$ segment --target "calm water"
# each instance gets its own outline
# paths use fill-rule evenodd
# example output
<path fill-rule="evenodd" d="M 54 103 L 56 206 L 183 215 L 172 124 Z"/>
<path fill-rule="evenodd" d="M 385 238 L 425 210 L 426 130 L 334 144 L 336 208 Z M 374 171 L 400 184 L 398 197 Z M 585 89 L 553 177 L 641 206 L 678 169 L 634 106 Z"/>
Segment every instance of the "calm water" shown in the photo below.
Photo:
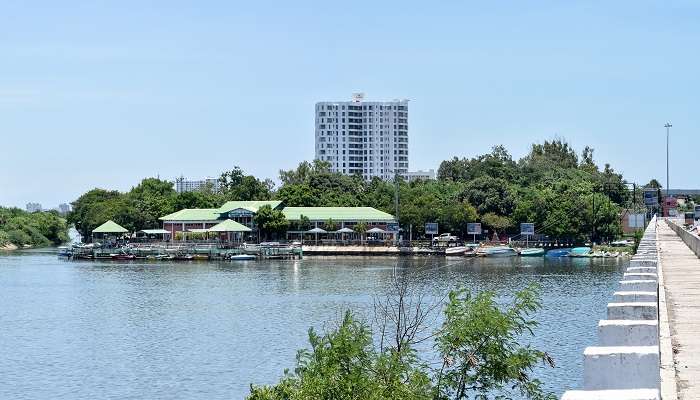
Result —
<path fill-rule="evenodd" d="M 550 352 L 558 367 L 537 371 L 549 388 L 559 394 L 573 385 L 581 386 L 583 348 L 596 342 L 596 327 L 622 273 L 625 262 L 614 260 L 473 259 L 313 258 L 297 261 L 196 263 L 72 262 L 58 260 L 54 253 L 36 252 L 0 255 L 0 398 L 17 399 L 241 399 L 246 395 L 250 383 L 273 383 L 285 368 L 293 367 L 296 350 L 305 346 L 308 326 L 323 327 L 323 322 L 336 320 L 348 307 L 368 317 L 374 296 L 384 293 L 393 268 L 423 268 L 431 289 L 438 294 L 459 284 L 477 290 L 490 289 L 504 297 L 534 281 L 543 287 L 543 310 L 536 316 L 540 323 L 534 344 Z"/>

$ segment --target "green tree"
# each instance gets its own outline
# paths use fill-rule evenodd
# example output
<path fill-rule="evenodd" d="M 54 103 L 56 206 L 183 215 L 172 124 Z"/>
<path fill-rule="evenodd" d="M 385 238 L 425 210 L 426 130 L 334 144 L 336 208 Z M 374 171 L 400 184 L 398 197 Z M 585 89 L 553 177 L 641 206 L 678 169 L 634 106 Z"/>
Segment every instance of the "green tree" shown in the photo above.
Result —
<path fill-rule="evenodd" d="M 431 336 L 435 337 L 435 347 L 443 361 L 437 368 L 432 368 L 412 345 L 421 339 L 413 334 L 425 328 L 423 322 L 428 314 L 419 311 L 411 317 L 404 316 L 422 305 L 402 289 L 391 301 L 379 303 L 390 308 L 378 317 L 393 315 L 402 317 L 392 321 L 399 325 L 381 328 L 381 337 L 390 332 L 395 332 L 394 345 L 375 345 L 370 327 L 355 318 L 351 312 L 346 312 L 338 327 L 320 335 L 313 329 L 309 330 L 310 349 L 298 351 L 295 372 L 287 371 L 278 384 L 267 386 L 252 386 L 248 400 L 293 400 L 332 399 L 336 400 L 381 399 L 438 400 L 497 397 L 515 392 L 529 399 L 555 399 L 554 395 L 545 392 L 540 381 L 530 377 L 533 368 L 543 363 L 553 366 L 553 361 L 545 352 L 523 345 L 519 341 L 532 334 L 537 323 L 530 317 L 540 306 L 536 287 L 532 286 L 516 293 L 511 304 L 501 310 L 493 293 L 488 292 L 472 295 L 465 290 L 451 291 L 444 309 L 444 323 Z"/>
<path fill-rule="evenodd" d="M 520 395 L 530 399 L 556 399 L 554 395 L 545 393 L 539 380 L 530 378 L 533 369 L 542 362 L 554 366 L 553 360 L 545 352 L 519 344 L 519 338 L 527 334 L 532 335 L 537 322 L 530 317 L 540 306 L 536 287 L 532 286 L 516 293 L 514 301 L 505 310 L 501 310 L 493 292 L 483 292 L 474 296 L 466 290 L 452 291 L 444 312 L 445 316 L 442 329 L 436 339 L 436 347 L 440 353 L 443 362 L 437 375 L 436 391 L 440 399 L 451 399 L 484 398 L 493 392 L 508 393 L 515 391 Z"/>
<path fill-rule="evenodd" d="M 332 231 L 336 231 L 338 228 L 338 224 L 331 218 L 324 222 L 326 223 L 324 224 L 325 230 L 326 230 L 330 232 Z"/>
<path fill-rule="evenodd" d="M 251 175 L 247 175 L 237 166 L 231 170 L 222 173 L 219 179 L 219 190 L 225 200 L 240 200 L 244 201 L 253 200 L 270 200 L 274 184 L 268 179 L 264 180 L 260 180 Z"/>
<path fill-rule="evenodd" d="M 114 219 L 116 212 L 115 206 L 123 195 L 117 191 L 109 191 L 102 189 L 92 189 L 79 197 L 77 200 L 71 203 L 72 209 L 67 218 L 69 223 L 74 225 L 83 238 L 90 238 L 93 229 L 110 219 Z"/>
<path fill-rule="evenodd" d="M 269 205 L 265 205 L 260 207 L 254 217 L 254 221 L 262 237 L 266 239 L 270 237 L 285 233 L 289 227 L 289 223 L 283 213 L 279 210 L 274 209 Z"/>

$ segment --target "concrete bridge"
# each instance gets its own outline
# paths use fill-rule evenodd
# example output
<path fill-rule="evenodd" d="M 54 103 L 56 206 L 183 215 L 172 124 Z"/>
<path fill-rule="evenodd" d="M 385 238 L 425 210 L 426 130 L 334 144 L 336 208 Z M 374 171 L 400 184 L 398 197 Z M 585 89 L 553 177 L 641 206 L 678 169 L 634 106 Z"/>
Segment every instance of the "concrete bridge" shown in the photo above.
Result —
<path fill-rule="evenodd" d="M 700 400 L 700 237 L 686 231 L 674 221 L 653 219 L 645 231 L 637 253 L 632 259 L 620 282 L 619 290 L 612 294 L 612 300 L 607 307 L 607 319 L 599 321 L 598 330 L 599 342 L 584 350 L 584 386 L 582 390 L 572 390 L 564 393 L 561 400 Z"/>

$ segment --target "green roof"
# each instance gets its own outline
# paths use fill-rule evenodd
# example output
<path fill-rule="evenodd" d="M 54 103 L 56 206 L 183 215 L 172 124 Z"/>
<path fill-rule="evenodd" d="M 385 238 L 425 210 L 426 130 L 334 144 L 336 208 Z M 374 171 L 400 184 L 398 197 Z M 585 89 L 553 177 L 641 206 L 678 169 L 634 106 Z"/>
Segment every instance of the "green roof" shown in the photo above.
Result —
<path fill-rule="evenodd" d="M 395 221 L 394 216 L 371 207 L 286 207 L 282 210 L 287 220 L 300 220 L 302 214 L 313 221 L 325 221 L 332 218 L 335 222 L 347 221 L 384 222 L 391 222 Z"/>
<path fill-rule="evenodd" d="M 228 219 L 208 229 L 211 232 L 249 232 L 253 230 L 237 222 L 230 219 Z"/>
<path fill-rule="evenodd" d="M 275 209 L 281 205 L 282 201 L 273 200 L 268 201 L 229 201 L 219 208 L 218 213 L 225 213 L 237 209 L 241 208 L 256 213 L 259 208 L 265 205 L 270 205 L 271 208 Z"/>
<path fill-rule="evenodd" d="M 111 220 L 109 220 L 96 228 L 91 232 L 95 233 L 127 233 L 128 230 Z"/>
<path fill-rule="evenodd" d="M 184 209 L 162 217 L 158 218 L 163 221 L 216 221 L 220 216 L 218 209 Z"/>

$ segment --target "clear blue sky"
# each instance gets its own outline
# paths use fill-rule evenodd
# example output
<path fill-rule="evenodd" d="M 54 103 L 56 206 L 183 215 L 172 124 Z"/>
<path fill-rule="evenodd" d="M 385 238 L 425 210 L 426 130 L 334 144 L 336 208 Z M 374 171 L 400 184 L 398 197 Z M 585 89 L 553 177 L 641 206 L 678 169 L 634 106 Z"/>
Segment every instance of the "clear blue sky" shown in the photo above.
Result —
<path fill-rule="evenodd" d="M 410 99 L 410 169 L 437 168 L 441 159 L 485 153 L 495 144 L 504 144 L 516 158 L 524 155 L 530 143 L 562 136 L 579 150 L 587 144 L 595 148 L 597 163 L 609 162 L 629 179 L 644 182 L 654 175 L 665 183 L 664 122 L 672 121 L 671 187 L 699 187 L 700 91 L 700 3 L 693 1 L 508 2 L 304 1 L 178 1 L 149 2 L 114 1 L 110 2 L 4 1 L 0 11 L 0 204 L 21 206 L 34 200 L 48 207 L 71 200 L 92 187 L 127 190 L 145 176 L 200 178 L 238 165 L 257 176 L 276 178 L 278 170 L 313 158 L 313 108 L 315 101 L 348 99 L 352 92 L 363 91 L 370 100 Z"/>

